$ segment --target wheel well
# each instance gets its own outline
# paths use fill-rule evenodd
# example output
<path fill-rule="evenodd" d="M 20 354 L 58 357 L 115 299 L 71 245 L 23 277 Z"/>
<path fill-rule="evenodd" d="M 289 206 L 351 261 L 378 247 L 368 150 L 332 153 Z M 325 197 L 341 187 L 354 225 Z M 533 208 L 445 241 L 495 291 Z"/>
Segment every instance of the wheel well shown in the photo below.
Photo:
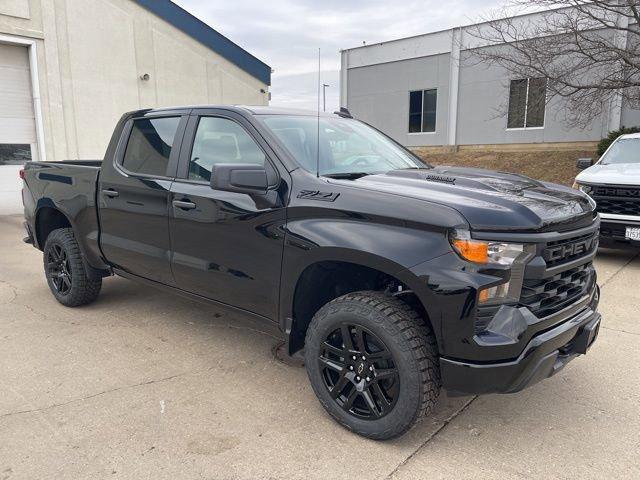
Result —
<path fill-rule="evenodd" d="M 44 207 L 38 211 L 36 222 L 36 235 L 40 249 L 42 250 L 50 233 L 55 230 L 61 228 L 71 228 L 71 224 L 65 215 L 60 211 L 50 207 Z"/>
<path fill-rule="evenodd" d="M 298 280 L 294 295 L 292 314 L 293 320 L 289 337 L 289 354 L 292 355 L 304 347 L 306 331 L 315 313 L 323 306 L 332 300 L 348 293 L 365 290 L 384 291 L 388 290 L 390 294 L 404 292 L 398 297 L 413 307 L 421 316 L 427 325 L 431 327 L 426 310 L 416 295 L 407 288 L 404 284 L 394 277 L 378 270 L 364 266 L 346 262 L 326 261 L 314 264 L 306 268 Z"/>

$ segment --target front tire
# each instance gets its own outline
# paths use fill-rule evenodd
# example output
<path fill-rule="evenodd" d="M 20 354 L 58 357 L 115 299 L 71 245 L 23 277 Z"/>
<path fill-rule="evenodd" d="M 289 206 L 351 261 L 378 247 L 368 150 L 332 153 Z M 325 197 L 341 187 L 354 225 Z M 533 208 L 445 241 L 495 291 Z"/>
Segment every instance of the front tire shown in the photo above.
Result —
<path fill-rule="evenodd" d="M 331 301 L 316 313 L 307 331 L 305 346 L 305 365 L 313 389 L 324 408 L 342 425 L 360 435 L 377 440 L 390 439 L 404 434 L 421 418 L 432 411 L 440 391 L 440 380 L 437 348 L 434 334 L 416 311 L 399 299 L 380 292 L 365 291 L 348 294 Z"/>
<path fill-rule="evenodd" d="M 102 283 L 101 278 L 93 279 L 88 277 L 80 249 L 71 228 L 64 228 L 52 231 L 46 241 L 43 254 L 45 274 L 50 290 L 58 302 L 69 307 L 75 307 L 91 303 L 98 297 Z"/>

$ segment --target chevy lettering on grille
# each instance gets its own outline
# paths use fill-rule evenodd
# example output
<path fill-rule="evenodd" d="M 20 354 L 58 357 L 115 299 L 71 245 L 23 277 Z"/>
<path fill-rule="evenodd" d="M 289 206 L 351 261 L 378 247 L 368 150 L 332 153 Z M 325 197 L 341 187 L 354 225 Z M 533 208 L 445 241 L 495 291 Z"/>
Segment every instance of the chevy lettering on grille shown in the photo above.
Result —
<path fill-rule="evenodd" d="M 548 262 L 554 262 L 571 257 L 576 257 L 590 252 L 597 248 L 598 244 L 598 236 L 596 235 L 576 241 L 552 246 L 546 248 L 543 253 L 543 258 Z"/>
<path fill-rule="evenodd" d="M 595 187 L 592 195 L 598 196 L 621 197 L 640 198 L 640 189 L 619 188 L 615 187 Z"/>

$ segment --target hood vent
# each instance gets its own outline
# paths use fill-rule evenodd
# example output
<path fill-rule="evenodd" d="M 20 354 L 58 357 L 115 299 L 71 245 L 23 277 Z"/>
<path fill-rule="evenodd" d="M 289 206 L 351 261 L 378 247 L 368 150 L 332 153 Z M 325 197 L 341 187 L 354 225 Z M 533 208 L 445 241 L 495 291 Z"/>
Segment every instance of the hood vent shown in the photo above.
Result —
<path fill-rule="evenodd" d="M 439 174 L 429 173 L 433 169 L 409 169 L 405 170 L 402 169 L 398 170 L 392 170 L 386 173 L 385 175 L 394 177 L 411 178 L 453 185 L 456 181 L 455 177 Z"/>
<path fill-rule="evenodd" d="M 451 184 L 455 184 L 456 179 L 453 177 L 444 176 L 429 174 L 430 175 L 426 175 L 425 180 L 443 183 Z"/>

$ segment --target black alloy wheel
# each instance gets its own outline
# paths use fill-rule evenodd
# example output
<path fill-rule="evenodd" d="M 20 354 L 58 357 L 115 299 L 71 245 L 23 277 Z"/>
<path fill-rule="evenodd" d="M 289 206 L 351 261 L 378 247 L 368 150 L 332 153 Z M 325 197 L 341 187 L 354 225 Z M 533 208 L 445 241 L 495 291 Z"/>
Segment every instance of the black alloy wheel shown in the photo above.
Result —
<path fill-rule="evenodd" d="M 44 271 L 50 290 L 58 302 L 69 307 L 75 307 L 88 304 L 94 301 L 100 293 L 103 277 L 89 274 L 89 269 L 85 263 L 79 246 L 71 228 L 61 228 L 51 232 L 46 239 L 43 254 Z"/>
<path fill-rule="evenodd" d="M 321 352 L 318 358 L 325 385 L 334 401 L 344 410 L 357 417 L 365 419 L 375 419 L 383 417 L 394 408 L 399 392 L 399 376 L 391 352 L 375 334 L 358 324 L 344 324 L 328 335 L 321 347 Z"/>
<path fill-rule="evenodd" d="M 47 274 L 51 278 L 53 287 L 60 295 L 68 295 L 72 287 L 72 273 L 67 254 L 62 245 L 58 244 L 53 244 L 49 249 L 46 256 Z"/>
<path fill-rule="evenodd" d="M 360 291 L 347 294 L 330 301 L 315 314 L 306 332 L 304 356 L 307 373 L 312 387 L 322 406 L 338 423 L 352 431 L 368 438 L 383 440 L 401 436 L 433 409 L 441 387 L 437 342 L 427 320 L 403 300 L 380 291 Z"/>

